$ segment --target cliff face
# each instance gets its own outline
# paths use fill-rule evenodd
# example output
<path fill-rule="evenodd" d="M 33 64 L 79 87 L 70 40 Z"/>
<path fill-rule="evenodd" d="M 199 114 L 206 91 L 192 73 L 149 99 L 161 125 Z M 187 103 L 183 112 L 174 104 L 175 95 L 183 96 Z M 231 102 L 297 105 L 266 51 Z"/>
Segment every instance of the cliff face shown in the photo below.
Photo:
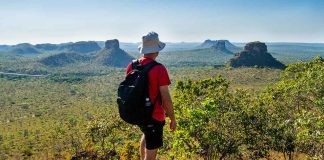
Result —
<path fill-rule="evenodd" d="M 108 49 L 119 49 L 120 48 L 119 45 L 119 41 L 116 39 L 112 39 L 114 40 L 107 40 L 105 43 L 105 47 L 103 48 Z"/>
<path fill-rule="evenodd" d="M 129 63 L 135 58 L 131 56 L 123 50 L 119 48 L 119 41 L 116 39 L 112 39 L 114 40 L 107 40 L 105 43 L 105 47 L 96 55 L 96 59 L 98 62 L 108 66 L 117 67 L 126 67 L 128 63 Z"/>
<path fill-rule="evenodd" d="M 267 67 L 271 68 L 284 69 L 285 65 L 273 58 L 271 54 L 267 52 L 267 47 L 265 43 L 257 42 L 251 42 L 247 44 L 246 45 L 243 51 L 236 53 L 234 57 L 229 60 L 229 64 L 233 67 L 250 66 Z"/>

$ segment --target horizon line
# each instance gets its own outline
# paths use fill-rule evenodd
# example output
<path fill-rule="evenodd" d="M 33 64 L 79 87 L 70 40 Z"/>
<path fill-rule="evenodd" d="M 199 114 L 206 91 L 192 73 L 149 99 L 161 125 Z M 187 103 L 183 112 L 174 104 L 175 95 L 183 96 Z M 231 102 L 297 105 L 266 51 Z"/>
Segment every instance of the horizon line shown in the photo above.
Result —
<path fill-rule="evenodd" d="M 227 40 L 231 42 L 232 43 L 245 43 L 254 42 L 258 41 L 264 43 L 292 43 L 309 44 L 324 44 L 324 42 L 314 42 L 296 41 L 261 41 L 257 40 L 251 41 L 231 41 L 228 39 L 210 39 L 208 38 L 203 41 L 163 41 L 161 42 L 168 43 L 202 43 L 206 40 Z M 12 46 L 20 44 L 24 44 L 25 43 L 33 45 L 42 44 L 61 44 L 68 43 L 85 42 L 93 41 L 96 42 L 104 42 L 108 40 L 112 40 L 113 39 L 109 39 L 105 40 L 84 40 L 74 41 L 56 42 L 47 42 L 35 43 L 29 42 L 11 43 L 0 43 L 0 45 L 5 45 Z M 120 41 L 118 38 L 119 43 L 130 43 L 137 44 L 142 42 L 138 42 Z"/>

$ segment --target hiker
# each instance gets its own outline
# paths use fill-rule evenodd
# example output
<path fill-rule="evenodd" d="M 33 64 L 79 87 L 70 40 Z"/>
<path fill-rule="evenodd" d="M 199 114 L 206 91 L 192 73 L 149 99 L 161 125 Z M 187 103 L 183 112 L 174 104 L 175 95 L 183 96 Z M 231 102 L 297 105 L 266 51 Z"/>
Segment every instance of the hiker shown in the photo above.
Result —
<path fill-rule="evenodd" d="M 138 125 L 143 133 L 140 143 L 140 154 L 142 160 L 155 160 L 157 155 L 158 148 L 160 148 L 163 144 L 163 127 L 165 124 L 165 111 L 171 121 L 170 124 L 170 130 L 173 131 L 176 129 L 176 124 L 171 97 L 169 91 L 168 86 L 171 84 L 168 73 L 165 67 L 161 64 L 152 67 L 147 74 L 148 78 L 148 82 L 149 102 L 155 105 L 153 107 L 153 112 L 151 116 L 152 122 L 147 125 Z M 142 37 L 142 44 L 138 47 L 139 51 L 144 56 L 137 60 L 142 65 L 144 66 L 149 63 L 155 61 L 161 50 L 165 47 L 165 43 L 159 41 L 158 34 L 154 32 L 151 32 L 146 35 Z M 127 67 L 126 74 L 130 73 L 133 70 L 131 62 Z"/>

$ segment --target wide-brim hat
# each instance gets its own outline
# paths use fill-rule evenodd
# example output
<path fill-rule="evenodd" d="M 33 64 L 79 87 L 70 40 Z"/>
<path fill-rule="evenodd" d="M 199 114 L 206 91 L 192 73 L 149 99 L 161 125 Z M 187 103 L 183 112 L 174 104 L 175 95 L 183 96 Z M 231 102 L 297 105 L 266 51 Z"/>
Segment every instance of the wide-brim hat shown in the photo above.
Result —
<path fill-rule="evenodd" d="M 142 45 L 141 43 L 138 47 L 140 53 L 144 54 L 160 52 L 166 45 L 166 44 L 160 41 L 159 42 L 158 34 L 154 32 L 151 32 L 146 35 L 142 37 Z"/>

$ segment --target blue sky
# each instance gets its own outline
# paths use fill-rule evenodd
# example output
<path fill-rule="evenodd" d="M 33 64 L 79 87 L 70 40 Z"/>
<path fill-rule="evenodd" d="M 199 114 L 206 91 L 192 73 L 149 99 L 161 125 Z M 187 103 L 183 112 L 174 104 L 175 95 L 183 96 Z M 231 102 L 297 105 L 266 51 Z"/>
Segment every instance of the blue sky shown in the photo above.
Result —
<path fill-rule="evenodd" d="M 34 43 L 43 43 L 47 42 L 54 43 L 85 40 L 104 40 L 116 38 L 124 42 L 137 42 L 141 40 L 141 36 L 150 31 L 155 31 L 159 33 L 161 41 L 176 42 L 198 42 L 208 39 L 228 39 L 235 42 L 261 41 L 272 42 L 324 42 L 324 1 L 320 0 L 0 0 L 0 44 L 13 44 L 25 42 Z"/>

